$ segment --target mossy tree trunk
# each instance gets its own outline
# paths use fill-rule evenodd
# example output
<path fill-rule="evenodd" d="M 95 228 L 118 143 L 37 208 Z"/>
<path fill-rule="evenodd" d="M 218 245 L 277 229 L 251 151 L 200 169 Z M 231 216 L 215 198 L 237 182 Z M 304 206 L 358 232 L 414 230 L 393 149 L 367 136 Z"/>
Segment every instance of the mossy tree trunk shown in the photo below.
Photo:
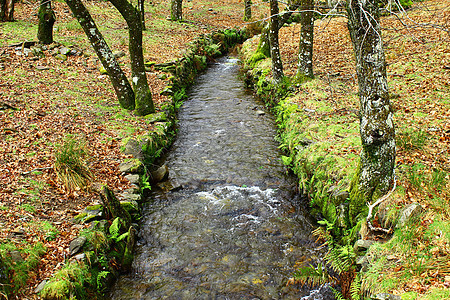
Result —
<path fill-rule="evenodd" d="M 14 16 L 13 18 L 14 12 L 14 0 L 0 0 L 0 21 L 5 22 L 10 22 L 14 21 Z"/>
<path fill-rule="evenodd" d="M 250 0 L 244 0 L 244 16 L 243 20 L 245 21 L 249 21 L 252 17 L 252 1 Z"/>
<path fill-rule="evenodd" d="M 389 100 L 386 73 L 386 65 L 379 21 L 378 0 L 354 0 L 347 3 L 348 21 L 348 26 L 354 50 L 356 61 L 356 68 L 359 87 L 360 109 L 360 130 L 362 145 L 362 149 L 359 169 L 352 183 L 350 194 L 350 206 L 349 215 L 352 226 L 358 222 L 358 214 L 365 212 L 366 204 L 386 193 L 389 189 L 393 182 L 395 157 L 395 137 L 392 108 Z"/>
<path fill-rule="evenodd" d="M 261 59 L 271 57 L 270 48 L 270 40 L 269 35 L 271 23 L 269 22 L 263 27 L 257 49 L 254 55 L 255 58 Z M 287 11 L 279 15 L 278 22 L 278 29 L 280 29 L 288 20 L 294 11 L 300 7 L 299 0 L 290 0 L 287 7 Z"/>
<path fill-rule="evenodd" d="M 314 17 L 313 13 L 314 7 L 314 0 L 301 0 L 301 26 L 299 48 L 299 57 L 297 74 L 300 75 L 301 74 L 310 78 L 313 78 L 313 65 L 312 61 L 313 57 L 314 23 Z"/>
<path fill-rule="evenodd" d="M 283 66 L 280 53 L 279 42 L 279 9 L 277 0 L 270 0 L 270 13 L 271 17 L 270 21 L 269 32 L 270 52 L 272 60 L 272 68 L 273 78 L 276 85 L 281 82 L 284 75 L 283 72 Z"/>
<path fill-rule="evenodd" d="M 182 0 L 171 0 L 171 20 L 174 21 L 181 21 L 182 19 Z"/>
<path fill-rule="evenodd" d="M 89 12 L 80 0 L 65 0 L 74 15 L 80 24 L 88 38 L 103 66 L 106 70 L 113 86 L 121 107 L 131 110 L 135 109 L 135 94 L 125 74 L 114 57 L 112 52 L 97 27 Z"/>
<path fill-rule="evenodd" d="M 141 16 L 138 9 L 135 8 L 131 3 L 126 0 L 109 0 L 116 8 L 124 18 L 128 26 L 129 34 L 129 50 L 131 62 L 132 82 L 134 88 L 136 108 L 135 109 L 135 113 L 141 116 L 156 112 L 152 98 L 152 95 L 149 87 L 145 69 L 143 53 L 143 40 Z"/>
<path fill-rule="evenodd" d="M 38 32 L 37 36 L 40 43 L 45 44 L 49 44 L 53 43 L 53 26 L 55 22 L 55 15 L 51 4 L 51 0 L 41 0 L 41 4 L 39 9 L 38 16 L 39 21 L 38 26 Z"/>

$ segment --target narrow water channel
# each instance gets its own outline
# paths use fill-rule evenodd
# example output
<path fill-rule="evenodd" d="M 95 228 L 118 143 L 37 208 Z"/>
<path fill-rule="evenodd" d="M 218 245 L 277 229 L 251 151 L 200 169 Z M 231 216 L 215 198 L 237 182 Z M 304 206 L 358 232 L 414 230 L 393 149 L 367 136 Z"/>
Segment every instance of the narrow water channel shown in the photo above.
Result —
<path fill-rule="evenodd" d="M 287 175 L 274 139 L 276 134 L 271 116 L 260 114 L 261 107 L 245 89 L 239 78 L 237 60 L 224 58 L 210 67 L 206 73 L 200 76 L 179 113 L 180 124 L 177 138 L 167 159 L 171 180 L 178 182 L 183 188 L 167 193 L 154 193 L 155 200 L 145 206 L 133 269 L 129 275 L 120 278 L 110 296 L 114 299 L 299 299 L 311 292 L 286 285 L 296 262 L 311 259 L 315 260 L 317 256 L 311 236 L 311 225 L 304 213 L 296 206 L 295 180 Z"/>

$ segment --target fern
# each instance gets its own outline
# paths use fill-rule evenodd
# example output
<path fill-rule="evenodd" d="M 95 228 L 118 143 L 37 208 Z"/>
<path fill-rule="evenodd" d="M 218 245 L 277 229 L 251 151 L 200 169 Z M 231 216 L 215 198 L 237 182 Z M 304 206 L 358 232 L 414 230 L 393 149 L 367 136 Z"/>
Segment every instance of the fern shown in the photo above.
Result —
<path fill-rule="evenodd" d="M 127 238 L 128 238 L 129 233 L 127 232 L 123 234 L 122 234 L 115 239 L 113 240 L 118 243 L 119 242 Z"/>
<path fill-rule="evenodd" d="M 120 231 L 121 223 L 121 219 L 118 217 L 114 219 L 110 227 L 109 226 L 109 230 L 111 237 L 111 239 L 116 240 L 119 235 Z"/>
<path fill-rule="evenodd" d="M 342 294 L 342 293 L 332 287 L 329 288 L 332 290 L 332 291 L 334 295 L 336 300 L 346 300 Z"/>
<path fill-rule="evenodd" d="M 297 280 L 302 284 L 311 284 L 312 286 L 317 285 L 321 285 L 326 283 L 335 282 L 336 280 L 335 278 L 329 275 L 325 267 L 321 262 L 315 267 L 311 265 L 302 267 L 296 270 L 293 276 Z"/>
<path fill-rule="evenodd" d="M 97 284 L 97 287 L 98 291 L 102 291 L 105 288 L 104 283 L 104 282 L 107 278 L 107 276 L 111 273 L 108 271 L 102 271 L 98 273 L 96 280 Z"/>
<path fill-rule="evenodd" d="M 361 280 L 359 272 L 351 284 L 350 289 L 351 299 L 354 300 L 358 300 L 360 299 L 361 289 Z"/>
<path fill-rule="evenodd" d="M 340 274 L 344 272 L 348 271 L 353 264 L 356 257 L 356 255 L 351 245 L 338 246 L 336 245 L 330 245 L 329 252 L 325 255 L 324 259 L 331 264 L 331 266 L 336 272 Z"/>

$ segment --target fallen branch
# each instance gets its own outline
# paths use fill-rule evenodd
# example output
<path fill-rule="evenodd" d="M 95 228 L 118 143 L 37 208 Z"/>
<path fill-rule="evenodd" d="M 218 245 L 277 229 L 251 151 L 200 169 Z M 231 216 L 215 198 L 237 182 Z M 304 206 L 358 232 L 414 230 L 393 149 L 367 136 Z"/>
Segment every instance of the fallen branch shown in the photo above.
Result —
<path fill-rule="evenodd" d="M 24 172 L 21 173 L 22 176 L 24 176 L 37 171 L 41 171 L 51 169 L 54 167 L 40 167 L 42 168 L 37 168 L 30 171 Z"/>
<path fill-rule="evenodd" d="M 0 102 L 0 110 L 8 110 L 6 109 L 18 110 L 18 108 L 12 106 L 4 102 Z"/>

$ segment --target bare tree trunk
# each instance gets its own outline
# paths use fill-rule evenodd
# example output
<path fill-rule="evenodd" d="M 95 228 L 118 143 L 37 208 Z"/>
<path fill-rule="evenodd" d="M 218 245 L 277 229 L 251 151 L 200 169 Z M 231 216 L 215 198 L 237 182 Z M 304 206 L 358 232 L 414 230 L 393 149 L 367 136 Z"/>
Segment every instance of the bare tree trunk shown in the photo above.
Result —
<path fill-rule="evenodd" d="M 283 67 L 281 59 L 279 44 L 279 35 L 278 37 L 279 29 L 279 15 L 278 17 L 279 11 L 278 4 L 277 0 L 270 0 L 270 13 L 271 17 L 270 22 L 269 38 L 270 46 L 270 52 L 272 60 L 272 70 L 274 82 L 277 84 L 280 83 L 284 75 L 283 72 Z"/>
<path fill-rule="evenodd" d="M 174 21 L 181 21 L 182 19 L 182 0 L 171 0 L 171 20 Z"/>
<path fill-rule="evenodd" d="M 362 150 L 359 169 L 352 183 L 350 194 L 350 209 L 349 213 L 350 221 L 353 225 L 357 222 L 359 214 L 365 211 L 366 204 L 386 193 L 393 182 L 395 157 L 395 137 L 392 108 L 389 100 L 386 73 L 386 66 L 379 22 L 378 0 L 352 0 L 347 4 L 348 20 L 348 25 L 355 54 L 357 75 L 359 87 L 360 107 L 360 130 L 362 145 Z"/>
<path fill-rule="evenodd" d="M 135 111 L 137 115 L 146 115 L 155 112 L 154 104 L 152 100 L 152 95 L 149 87 L 145 69 L 143 54 L 142 31 L 142 24 L 139 11 L 129 2 L 126 0 L 109 0 L 118 10 L 126 21 L 129 29 L 129 50 L 131 62 L 132 79 L 135 95 L 136 110 Z"/>
<path fill-rule="evenodd" d="M 135 98 L 133 90 L 126 76 L 115 59 L 112 52 L 97 27 L 94 21 L 81 0 L 65 0 L 74 15 L 83 29 L 101 62 L 108 73 L 109 77 L 114 88 L 120 104 L 123 108 L 131 110 L 135 109 Z"/>
<path fill-rule="evenodd" d="M 142 26 L 142 30 L 144 31 L 146 30 L 145 19 L 145 13 L 144 0 L 138 0 L 138 5 L 141 17 Z"/>
<path fill-rule="evenodd" d="M 297 74 L 299 75 L 302 74 L 310 78 L 314 78 L 313 69 L 313 65 L 312 61 L 313 57 L 313 47 L 314 21 L 314 17 L 313 13 L 314 7 L 314 0 L 302 0 L 301 8 L 301 27 L 299 47 L 299 57 Z"/>
<path fill-rule="evenodd" d="M 14 12 L 14 0 L 0 0 L 0 21 L 6 21 L 10 22 L 14 21 L 14 16 L 13 18 Z"/>
<path fill-rule="evenodd" d="M 243 20 L 245 21 L 249 21 L 251 19 L 252 15 L 252 9 L 251 11 L 252 5 L 252 1 L 250 0 L 244 0 L 244 6 L 245 4 L 244 12 L 244 16 Z"/>
<path fill-rule="evenodd" d="M 38 28 L 38 32 L 37 36 L 40 43 L 45 44 L 49 44 L 53 43 L 53 25 L 55 21 L 55 15 L 51 5 L 51 0 L 41 0 L 41 3 L 38 14 L 39 21 Z"/>

